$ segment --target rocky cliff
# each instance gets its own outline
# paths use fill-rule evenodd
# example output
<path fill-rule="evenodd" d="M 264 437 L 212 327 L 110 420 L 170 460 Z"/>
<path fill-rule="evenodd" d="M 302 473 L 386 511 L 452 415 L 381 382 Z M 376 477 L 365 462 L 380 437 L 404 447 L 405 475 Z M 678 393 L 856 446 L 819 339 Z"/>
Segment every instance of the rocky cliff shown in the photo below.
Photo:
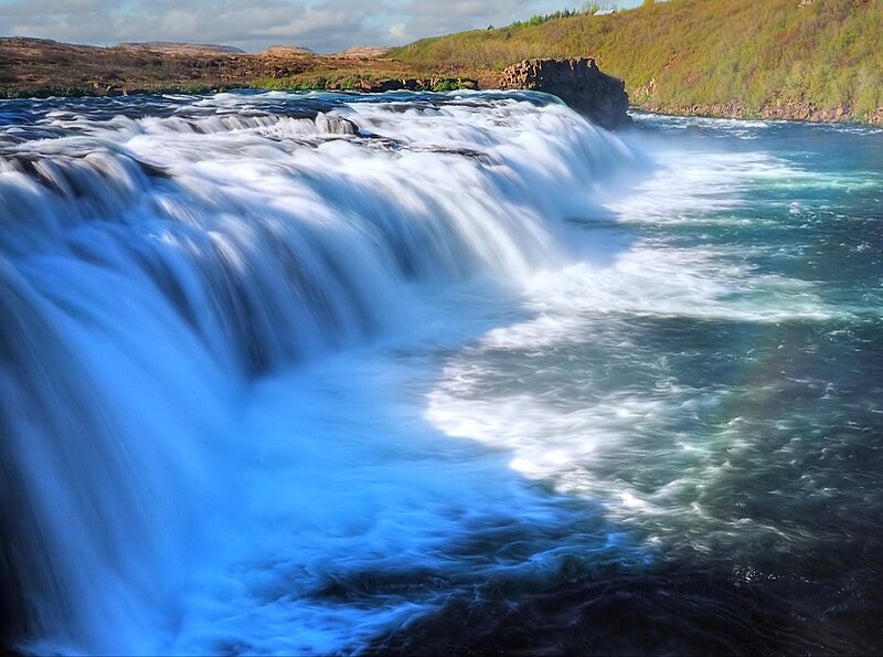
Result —
<path fill-rule="evenodd" d="M 500 88 L 536 90 L 556 95 L 571 107 L 602 127 L 612 129 L 629 124 L 632 120 L 627 116 L 628 100 L 624 82 L 600 71 L 593 58 L 573 59 L 536 59 L 524 60 L 505 69 L 500 77 Z"/>

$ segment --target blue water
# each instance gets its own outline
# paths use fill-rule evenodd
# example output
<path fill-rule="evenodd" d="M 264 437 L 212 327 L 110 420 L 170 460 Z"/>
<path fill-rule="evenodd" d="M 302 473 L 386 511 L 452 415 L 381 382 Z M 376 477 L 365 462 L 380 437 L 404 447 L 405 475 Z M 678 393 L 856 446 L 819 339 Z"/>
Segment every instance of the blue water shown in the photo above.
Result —
<path fill-rule="evenodd" d="M 0 631 L 8 648 L 39 654 L 868 654 L 883 651 L 883 542 L 883 131 L 861 127 L 636 116 L 636 128 L 615 134 L 596 128 L 547 96 L 520 93 L 297 95 L 276 93 L 2 102 L 0 115 Z"/>

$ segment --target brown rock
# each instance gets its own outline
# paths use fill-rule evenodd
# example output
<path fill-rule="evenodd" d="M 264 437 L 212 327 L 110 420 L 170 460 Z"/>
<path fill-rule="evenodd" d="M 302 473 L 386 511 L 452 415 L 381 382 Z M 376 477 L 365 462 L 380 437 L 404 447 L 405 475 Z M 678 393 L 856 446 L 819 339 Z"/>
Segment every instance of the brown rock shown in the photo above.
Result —
<path fill-rule="evenodd" d="M 632 120 L 627 116 L 628 98 L 623 81 L 601 72 L 594 58 L 573 59 L 534 59 L 522 61 L 507 68 L 502 72 L 499 87 L 505 89 L 525 89 L 541 91 L 556 95 L 575 110 L 586 116 L 595 123 L 608 129 L 612 129 L 630 124 Z"/>

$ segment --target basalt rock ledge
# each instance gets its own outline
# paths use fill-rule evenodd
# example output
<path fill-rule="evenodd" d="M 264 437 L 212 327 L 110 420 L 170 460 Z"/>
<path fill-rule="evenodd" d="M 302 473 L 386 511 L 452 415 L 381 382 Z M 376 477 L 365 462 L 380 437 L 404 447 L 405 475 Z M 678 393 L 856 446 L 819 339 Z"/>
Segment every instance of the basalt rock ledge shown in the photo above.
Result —
<path fill-rule="evenodd" d="M 522 61 L 508 67 L 501 74 L 499 87 L 503 89 L 522 89 L 535 90 L 553 94 L 598 125 L 611 130 L 630 124 L 631 120 L 627 113 L 629 101 L 623 81 L 602 72 L 598 67 L 594 58 L 572 58 L 568 59 L 531 59 Z"/>

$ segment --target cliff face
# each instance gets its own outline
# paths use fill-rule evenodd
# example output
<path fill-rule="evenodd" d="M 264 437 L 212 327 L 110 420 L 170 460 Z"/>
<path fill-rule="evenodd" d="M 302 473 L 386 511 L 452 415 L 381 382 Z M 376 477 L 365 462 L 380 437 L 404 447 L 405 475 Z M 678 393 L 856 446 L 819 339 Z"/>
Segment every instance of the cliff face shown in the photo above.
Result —
<path fill-rule="evenodd" d="M 601 72 L 593 58 L 565 59 L 536 59 L 524 60 L 505 69 L 501 74 L 500 87 L 504 89 L 523 89 L 536 90 L 556 95 L 571 107 L 602 127 L 612 129 L 630 124 L 631 120 L 627 115 L 628 99 L 624 82 Z"/>

